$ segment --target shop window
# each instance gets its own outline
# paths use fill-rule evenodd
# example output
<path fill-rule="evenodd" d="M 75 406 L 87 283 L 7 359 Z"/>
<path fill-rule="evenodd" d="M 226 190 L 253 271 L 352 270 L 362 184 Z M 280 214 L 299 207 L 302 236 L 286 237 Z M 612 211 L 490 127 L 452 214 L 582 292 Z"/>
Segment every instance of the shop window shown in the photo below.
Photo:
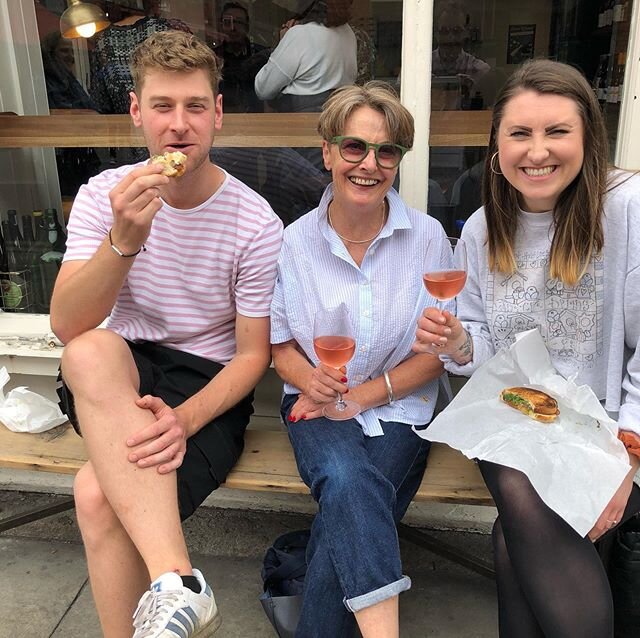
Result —
<path fill-rule="evenodd" d="M 129 91 L 132 87 L 127 61 L 136 44 L 156 30 L 179 29 L 192 32 L 205 41 L 225 63 L 221 88 L 227 120 L 217 143 L 211 151 L 212 160 L 265 197 L 286 225 L 316 206 L 330 176 L 324 169 L 314 120 L 330 90 L 342 84 L 383 78 L 399 89 L 402 1 L 347 0 L 327 3 L 323 0 L 269 0 L 249 3 L 242 0 L 90 0 L 101 7 L 112 24 L 105 30 L 85 39 L 66 40 L 59 35 L 59 18 L 67 6 L 64 0 L 33 0 L 38 32 L 29 34 L 31 43 L 41 46 L 43 78 L 33 73 L 34 92 L 46 96 L 40 110 L 52 115 L 40 117 L 36 124 L 45 135 L 54 135 L 55 147 L 42 147 L 33 136 L 26 133 L 17 148 L 0 149 L 0 163 L 15 180 L 0 191 L 0 219 L 7 230 L 0 256 L 5 311 L 47 312 L 59 255 L 64 251 L 65 220 L 80 185 L 102 170 L 146 159 L 148 154 L 135 130 L 128 131 Z M 251 146 L 252 135 L 268 139 L 286 138 L 290 129 L 290 112 L 308 114 L 300 120 L 305 145 L 262 142 L 260 147 Z M 267 63 L 274 54 L 282 64 L 292 67 L 304 63 L 311 66 L 312 76 L 306 78 L 292 74 L 288 81 L 274 80 Z M 55 241 L 55 250 L 44 251 L 42 221 L 55 215 L 55 228 L 46 227 L 46 241 Z M 38 260 L 38 250 L 54 254 L 53 270 L 47 261 L 46 273 Z M 243 138 L 239 145 L 230 146 L 223 136 L 231 129 Z M 100 117 L 118 116 L 108 128 Z M 325 64 L 314 63 L 311 54 L 318 54 Z M 17 225 L 7 211 L 16 210 Z M 105 142 L 113 129 L 113 143 Z M 12 280 L 6 272 L 19 273 Z M 339 68 L 328 60 L 340 60 Z M 244 129 L 255 133 L 238 133 Z"/>
<path fill-rule="evenodd" d="M 610 142 L 610 154 L 614 156 L 620 108 L 624 92 L 625 65 L 632 3 L 628 0 L 612 0 L 576 2 L 572 0 L 545 0 L 535 3 L 506 0 L 493 0 L 483 3 L 456 1 L 435 2 L 434 10 L 431 94 L 433 111 L 444 121 L 455 111 L 490 110 L 500 87 L 519 64 L 531 58 L 549 58 L 568 63 L 580 69 L 591 83 L 604 111 Z M 449 232 L 457 232 L 464 222 L 481 204 L 480 182 L 486 147 L 458 146 L 430 148 L 430 211 L 443 222 Z"/>

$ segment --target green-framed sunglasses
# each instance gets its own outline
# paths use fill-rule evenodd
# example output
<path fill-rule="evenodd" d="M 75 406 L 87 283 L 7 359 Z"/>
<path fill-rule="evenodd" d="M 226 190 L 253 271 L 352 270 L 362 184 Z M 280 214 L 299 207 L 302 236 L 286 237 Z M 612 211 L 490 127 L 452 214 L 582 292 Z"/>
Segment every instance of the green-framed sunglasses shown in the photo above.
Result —
<path fill-rule="evenodd" d="M 373 148 L 376 162 L 380 168 L 388 169 L 392 169 L 397 167 L 405 154 L 409 149 L 398 144 L 387 142 L 378 144 L 368 142 L 360 138 L 352 136 L 335 136 L 330 141 L 331 144 L 337 144 L 341 158 L 350 163 L 357 164 L 364 160 L 368 154 L 370 149 Z"/>

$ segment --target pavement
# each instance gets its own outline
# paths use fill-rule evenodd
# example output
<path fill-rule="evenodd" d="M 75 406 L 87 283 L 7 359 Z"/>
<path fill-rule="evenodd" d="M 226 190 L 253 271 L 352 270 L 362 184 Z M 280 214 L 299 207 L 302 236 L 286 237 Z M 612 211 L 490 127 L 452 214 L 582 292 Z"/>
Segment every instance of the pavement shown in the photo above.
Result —
<path fill-rule="evenodd" d="M 0 638 L 98 638 L 101 634 L 89 587 L 82 543 L 73 512 L 69 512 L 0 533 Z M 263 554 L 274 538 L 287 531 L 309 527 L 311 519 L 307 514 L 202 507 L 184 526 L 194 566 L 202 570 L 214 590 L 223 618 L 223 623 L 215 638 L 275 638 L 258 600 L 262 587 L 260 572 Z M 401 542 L 404 571 L 412 578 L 413 587 L 400 598 L 402 638 L 494 638 L 498 635 L 495 584 L 490 580 L 411 544 Z M 42 504 L 50 504 L 65 496 L 0 490 L 0 519 L 17 514 Z M 434 535 L 491 560 L 489 535 L 460 531 L 434 531 Z"/>

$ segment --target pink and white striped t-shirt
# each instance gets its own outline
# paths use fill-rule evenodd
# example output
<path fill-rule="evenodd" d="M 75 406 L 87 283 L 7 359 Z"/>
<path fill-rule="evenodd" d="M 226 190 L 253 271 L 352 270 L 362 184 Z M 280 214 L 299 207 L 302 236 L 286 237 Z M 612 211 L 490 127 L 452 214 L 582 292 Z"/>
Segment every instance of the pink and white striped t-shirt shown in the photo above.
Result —
<path fill-rule="evenodd" d="M 150 341 L 226 364 L 235 354 L 235 312 L 248 317 L 263 317 L 269 315 L 277 262 L 282 236 L 282 223 L 264 199 L 237 179 L 226 173 L 223 184 L 207 201 L 195 208 L 187 210 L 175 209 L 165 203 L 155 217 L 149 238 L 145 243 L 147 250 L 136 257 L 109 317 L 107 327 L 130 341 Z M 81 187 L 75 199 L 68 226 L 67 250 L 63 260 L 86 260 L 92 257 L 112 226 L 113 218 L 108 192 L 138 165 L 129 165 L 103 172 Z"/>

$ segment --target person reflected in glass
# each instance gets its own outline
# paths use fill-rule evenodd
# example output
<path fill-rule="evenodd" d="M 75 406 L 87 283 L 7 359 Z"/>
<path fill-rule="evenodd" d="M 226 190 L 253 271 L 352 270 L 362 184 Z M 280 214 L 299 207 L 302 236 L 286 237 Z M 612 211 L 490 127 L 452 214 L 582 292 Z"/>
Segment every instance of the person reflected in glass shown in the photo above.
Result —
<path fill-rule="evenodd" d="M 259 99 L 271 101 L 270 107 L 279 112 L 319 112 L 323 104 L 334 89 L 355 82 L 358 74 L 356 36 L 348 23 L 351 0 L 297 0 L 298 14 L 281 26 L 279 42 L 271 54 L 268 61 L 255 77 L 255 90 Z"/>
<path fill-rule="evenodd" d="M 96 106 L 91 98 L 75 75 L 75 59 L 72 41 L 61 37 L 60 31 L 56 30 L 46 35 L 41 42 L 41 49 L 49 109 L 96 110 Z M 58 171 L 61 195 L 73 197 L 84 182 L 99 171 L 100 160 L 94 148 L 55 148 L 55 154 Z"/>
<path fill-rule="evenodd" d="M 295 635 L 301 638 L 352 636 L 357 625 L 363 637 L 399 636 L 398 595 L 411 587 L 410 578 L 403 576 L 396 527 L 421 482 L 429 447 L 411 429 L 425 427 L 432 418 L 443 368 L 439 358 L 431 353 L 415 356 L 411 351 L 417 319 L 428 296 L 422 282 L 424 252 L 429 238 L 446 234 L 438 221 L 404 203 L 392 186 L 404 154 L 413 146 L 414 120 L 390 86 L 375 80 L 362 86 L 346 86 L 335 91 L 324 106 L 318 124 L 325 166 L 333 177 L 317 207 L 286 228 L 271 312 L 272 356 L 276 370 L 285 382 L 285 394 L 281 407 L 300 473 L 320 508 L 312 526 L 301 618 Z M 354 357 L 341 370 L 321 363 L 314 346 L 314 320 L 319 310 L 343 305 L 348 309 L 355 345 Z M 360 406 L 361 414 L 349 420 L 336 422 L 323 417 L 323 408 L 334 405 L 340 392 Z"/>
<path fill-rule="evenodd" d="M 640 510 L 640 491 L 633 478 L 640 465 L 637 443 L 640 432 L 640 354 L 637 329 L 640 293 L 640 176 L 608 167 L 607 134 L 599 104 L 587 80 L 573 67 L 554 61 L 534 60 L 516 70 L 501 91 L 495 104 L 483 182 L 483 206 L 468 219 L 461 234 L 468 246 L 468 281 L 458 297 L 457 316 L 428 307 L 419 321 L 415 352 L 425 352 L 437 345 L 448 372 L 469 376 L 502 348 L 512 345 L 518 332 L 537 328 L 543 336 L 554 367 L 564 376 L 589 386 L 618 423 L 620 439 L 637 444 L 635 453 L 629 453 L 630 471 L 587 535 L 583 538 L 541 500 L 528 478 L 518 470 L 485 461 L 478 462 L 499 513 L 492 532 L 498 589 L 500 636 L 585 636 L 613 637 L 613 603 L 608 579 L 593 541 L 611 532 Z"/>
<path fill-rule="evenodd" d="M 59 31 L 53 31 L 45 36 L 41 43 L 41 49 L 49 109 L 88 109 L 95 110 L 95 105 L 90 97 L 76 77 L 75 72 L 75 59 L 72 41 L 62 37 Z"/>
<path fill-rule="evenodd" d="M 226 2 L 223 7 L 219 23 L 219 31 L 208 35 L 207 40 L 209 44 L 223 61 L 223 81 L 221 87 L 224 102 L 225 112 L 256 112 L 264 110 L 264 106 L 255 94 L 254 85 L 255 76 L 267 61 L 269 54 L 267 47 L 254 43 L 250 36 L 250 16 L 247 7 L 239 2 Z"/>
<path fill-rule="evenodd" d="M 130 105 L 129 96 L 133 89 L 133 81 L 130 69 L 130 59 L 135 48 L 152 34 L 160 31 L 175 30 L 191 33 L 189 26 L 181 20 L 164 17 L 161 12 L 161 0 L 142 0 L 142 11 L 135 10 L 117 23 L 98 33 L 94 38 L 94 47 L 91 57 L 91 95 L 100 113 L 112 114 L 117 113 L 122 114 L 129 113 Z"/>
<path fill-rule="evenodd" d="M 455 1 L 443 5 L 434 22 L 434 39 L 438 46 L 432 51 L 432 92 L 434 96 L 434 109 L 454 110 L 459 109 L 481 108 L 487 101 L 478 83 L 492 68 L 484 61 L 465 50 L 464 46 L 469 36 L 467 13 L 463 5 Z"/>

